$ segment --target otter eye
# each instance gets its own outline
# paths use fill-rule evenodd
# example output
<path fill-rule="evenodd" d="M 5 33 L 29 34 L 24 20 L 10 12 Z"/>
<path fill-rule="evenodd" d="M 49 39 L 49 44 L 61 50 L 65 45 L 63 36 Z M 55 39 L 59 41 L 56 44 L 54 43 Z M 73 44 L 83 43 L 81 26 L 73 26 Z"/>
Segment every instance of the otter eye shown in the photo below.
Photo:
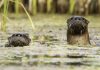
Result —
<path fill-rule="evenodd" d="M 11 35 L 14 36 L 16 36 L 16 34 Z"/>
<path fill-rule="evenodd" d="M 19 36 L 19 34 L 16 34 L 16 36 Z"/>
<path fill-rule="evenodd" d="M 21 34 L 18 36 L 23 36 Z"/>
<path fill-rule="evenodd" d="M 82 19 L 83 21 L 88 24 L 89 22 L 87 19 L 83 18 Z"/>

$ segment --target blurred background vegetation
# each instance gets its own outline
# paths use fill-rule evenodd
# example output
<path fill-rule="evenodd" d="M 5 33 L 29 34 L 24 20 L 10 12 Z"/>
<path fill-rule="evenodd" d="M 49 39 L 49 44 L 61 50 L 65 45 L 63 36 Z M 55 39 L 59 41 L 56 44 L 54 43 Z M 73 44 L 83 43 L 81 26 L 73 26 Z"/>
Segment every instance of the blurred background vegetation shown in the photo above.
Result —
<path fill-rule="evenodd" d="M 10 13 L 14 13 L 18 14 L 19 12 L 22 13 L 23 13 L 24 9 L 23 11 L 23 8 L 19 3 L 23 4 L 26 9 L 30 14 L 34 15 L 38 13 L 55 13 L 66 14 L 64 13 L 70 14 L 68 13 L 73 14 L 85 15 L 94 14 L 100 14 L 100 0 L 4 0 L 0 0 L 0 12 L 4 12 L 3 11 L 5 7 L 6 4 L 8 7 L 8 12 Z M 7 3 L 5 2 L 7 1 Z"/>
<path fill-rule="evenodd" d="M 89 15 L 93 15 L 100 14 L 100 0 L 0 0 L 0 13 L 1 13 L 3 17 L 3 21 L 1 25 L 1 28 L 4 32 L 6 29 L 6 19 L 8 18 L 7 16 L 8 14 L 12 14 L 13 13 L 16 17 L 20 15 L 25 13 L 28 17 L 30 21 L 30 23 L 32 23 L 31 16 L 35 16 L 34 15 L 42 13 L 43 14 L 61 14 L 76 15 L 84 15 L 88 16 Z M 35 27 L 33 26 L 35 25 L 31 24 L 33 28 Z"/>

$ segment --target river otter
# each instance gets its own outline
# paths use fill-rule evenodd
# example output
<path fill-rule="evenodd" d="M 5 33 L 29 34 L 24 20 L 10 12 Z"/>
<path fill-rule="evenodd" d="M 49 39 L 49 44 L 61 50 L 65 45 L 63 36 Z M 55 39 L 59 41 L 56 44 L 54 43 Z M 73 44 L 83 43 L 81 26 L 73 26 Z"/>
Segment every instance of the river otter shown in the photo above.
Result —
<path fill-rule="evenodd" d="M 75 44 L 80 45 L 86 45 L 90 44 L 89 36 L 88 31 L 88 23 L 90 22 L 83 17 L 79 16 L 73 16 L 67 20 L 68 25 L 66 26 L 68 27 L 67 32 L 67 40 L 68 44 L 75 45 Z"/>
<path fill-rule="evenodd" d="M 9 47 L 14 46 L 15 47 L 19 46 L 23 47 L 24 46 L 28 46 L 31 40 L 29 37 L 30 36 L 26 33 L 16 33 L 14 34 L 10 37 L 8 39 L 8 43 L 4 46 Z"/>

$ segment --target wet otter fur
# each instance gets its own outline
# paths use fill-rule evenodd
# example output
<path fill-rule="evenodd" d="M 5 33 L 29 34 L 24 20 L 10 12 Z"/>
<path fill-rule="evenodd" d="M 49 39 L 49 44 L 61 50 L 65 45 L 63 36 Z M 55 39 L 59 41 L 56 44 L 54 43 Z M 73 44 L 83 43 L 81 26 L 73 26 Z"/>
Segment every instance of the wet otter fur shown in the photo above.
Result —
<path fill-rule="evenodd" d="M 68 44 L 73 45 L 89 45 L 90 43 L 88 29 L 88 25 L 89 21 L 83 17 L 81 16 L 73 16 L 67 20 L 67 28 L 68 26 L 67 31 L 67 40 Z"/>
<path fill-rule="evenodd" d="M 31 40 L 29 37 L 30 36 L 26 33 L 16 33 L 14 34 L 10 37 L 8 39 L 8 43 L 4 46 L 6 47 L 10 47 L 15 46 L 13 47 L 21 46 L 19 47 L 28 46 Z"/>

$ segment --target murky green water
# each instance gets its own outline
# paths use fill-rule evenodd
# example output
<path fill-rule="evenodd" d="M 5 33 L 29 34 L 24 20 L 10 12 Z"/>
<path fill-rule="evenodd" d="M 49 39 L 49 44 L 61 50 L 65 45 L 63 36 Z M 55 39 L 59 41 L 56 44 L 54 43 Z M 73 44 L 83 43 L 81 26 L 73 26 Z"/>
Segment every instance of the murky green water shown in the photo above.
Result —
<path fill-rule="evenodd" d="M 100 17 L 96 16 L 89 17 L 91 16 L 86 17 L 90 22 L 89 26 L 89 30 L 90 40 L 92 45 L 90 46 L 72 46 L 67 44 L 66 39 L 66 28 L 67 22 L 66 24 L 67 18 L 70 16 L 62 15 L 39 15 L 32 17 L 33 21 L 33 22 L 36 28 L 33 30 L 29 21 L 26 16 L 17 17 L 17 19 L 16 20 L 13 16 L 9 16 L 9 19 L 7 25 L 7 33 L 0 31 L 0 69 L 3 70 L 26 70 L 48 70 L 79 70 L 99 70 L 100 68 L 100 46 L 100 26 L 99 21 L 100 23 Z M 26 32 L 30 34 L 30 38 L 32 39 L 30 46 L 20 47 L 13 47 L 5 48 L 4 46 L 7 41 L 7 37 L 9 37 L 12 33 L 16 33 L 14 32 Z"/>

